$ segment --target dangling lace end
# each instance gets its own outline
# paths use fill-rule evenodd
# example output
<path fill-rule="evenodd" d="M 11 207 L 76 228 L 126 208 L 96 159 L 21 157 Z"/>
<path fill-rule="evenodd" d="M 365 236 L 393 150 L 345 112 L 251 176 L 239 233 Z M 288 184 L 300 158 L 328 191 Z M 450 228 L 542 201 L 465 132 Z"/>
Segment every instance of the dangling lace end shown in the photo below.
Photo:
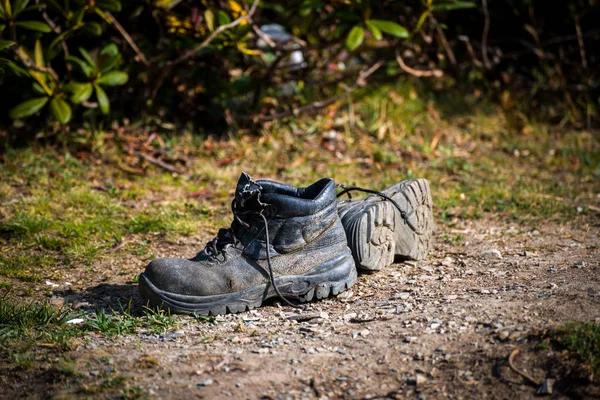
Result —
<path fill-rule="evenodd" d="M 285 297 L 281 293 L 275 281 L 273 270 L 271 262 L 270 249 L 269 245 L 270 241 L 268 227 L 268 222 L 265 216 L 262 211 L 258 214 L 262 217 L 264 223 L 265 229 L 266 248 L 267 262 L 268 269 L 270 281 L 276 293 L 283 303 L 288 306 L 299 309 L 305 310 L 305 306 L 295 304 L 291 302 Z"/>

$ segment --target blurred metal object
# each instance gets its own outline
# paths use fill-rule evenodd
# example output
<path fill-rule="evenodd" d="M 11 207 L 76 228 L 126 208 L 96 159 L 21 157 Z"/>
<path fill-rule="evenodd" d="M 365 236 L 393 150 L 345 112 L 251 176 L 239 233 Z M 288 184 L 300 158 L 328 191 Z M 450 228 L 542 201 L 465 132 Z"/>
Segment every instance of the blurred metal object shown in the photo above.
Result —
<path fill-rule="evenodd" d="M 284 67 L 294 71 L 299 69 L 306 68 L 307 64 L 304 59 L 302 51 L 302 46 L 297 42 L 295 37 L 286 32 L 285 28 L 278 24 L 266 24 L 259 28 L 260 31 L 264 36 L 275 44 L 277 50 L 294 50 L 280 63 L 280 67 Z M 269 43 L 259 35 L 256 44 L 259 49 L 266 53 L 270 53 L 274 50 L 270 43 Z"/>

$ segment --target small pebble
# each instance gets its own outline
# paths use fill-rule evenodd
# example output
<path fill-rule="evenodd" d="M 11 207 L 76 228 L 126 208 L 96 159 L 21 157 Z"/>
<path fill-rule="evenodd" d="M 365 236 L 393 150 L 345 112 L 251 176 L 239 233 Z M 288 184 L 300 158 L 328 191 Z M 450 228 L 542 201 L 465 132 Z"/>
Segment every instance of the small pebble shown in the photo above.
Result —
<path fill-rule="evenodd" d="M 490 250 L 486 250 L 480 253 L 481 257 L 488 259 L 501 259 L 502 257 L 501 253 L 499 250 L 495 249 L 488 249 Z"/>
<path fill-rule="evenodd" d="M 409 298 L 410 297 L 410 293 L 406 292 L 399 292 L 394 295 L 394 298 L 397 299 L 405 300 Z"/>
<path fill-rule="evenodd" d="M 427 381 L 427 377 L 426 379 L 425 375 L 417 373 L 415 377 L 415 382 L 416 386 L 420 386 L 426 383 Z"/>
<path fill-rule="evenodd" d="M 210 386 L 214 383 L 213 379 L 209 378 L 207 378 L 197 383 L 197 386 L 201 386 L 205 387 L 206 386 Z"/>

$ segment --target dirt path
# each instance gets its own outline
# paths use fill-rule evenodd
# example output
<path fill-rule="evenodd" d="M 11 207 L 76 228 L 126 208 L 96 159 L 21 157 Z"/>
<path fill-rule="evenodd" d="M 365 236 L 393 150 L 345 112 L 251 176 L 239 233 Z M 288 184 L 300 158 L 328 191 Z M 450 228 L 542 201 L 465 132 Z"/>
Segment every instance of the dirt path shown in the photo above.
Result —
<path fill-rule="evenodd" d="M 300 314 L 293 309 L 272 304 L 252 312 L 218 317 L 216 324 L 197 323 L 189 319 L 179 330 L 161 336 L 143 334 L 110 338 L 90 335 L 76 351 L 70 353 L 82 375 L 81 388 L 103 377 L 103 385 L 110 387 L 110 376 L 127 381 L 130 397 L 185 398 L 387 398 L 534 398 L 539 386 L 520 375 L 509 365 L 507 358 L 515 350 L 513 366 L 539 383 L 548 378 L 554 379 L 553 398 L 600 396 L 599 387 L 576 385 L 571 381 L 565 366 L 558 368 L 553 361 L 558 355 L 550 348 L 536 348 L 530 336 L 568 321 L 600 321 L 600 242 L 597 219 L 589 218 L 590 225 L 572 223 L 570 227 L 548 224 L 538 228 L 518 226 L 483 220 L 441 226 L 431 255 L 426 262 L 398 264 L 377 274 L 360 276 L 358 284 L 341 296 L 310 304 L 310 309 Z M 132 296 L 140 302 L 135 285 L 124 285 L 122 275 L 104 281 L 81 297 L 92 304 Z M 193 252 L 194 246 L 188 244 L 170 248 L 165 252 L 183 255 Z M 53 388 L 58 394 L 71 395 L 78 393 L 74 385 Z M 493 249 L 499 250 L 502 258 L 486 258 L 481 253 Z M 4 394 L 16 398 L 20 391 L 17 384 Z M 113 397 L 99 388 L 95 393 L 99 396 Z M 40 376 L 36 379 L 48 383 L 48 377 Z"/>

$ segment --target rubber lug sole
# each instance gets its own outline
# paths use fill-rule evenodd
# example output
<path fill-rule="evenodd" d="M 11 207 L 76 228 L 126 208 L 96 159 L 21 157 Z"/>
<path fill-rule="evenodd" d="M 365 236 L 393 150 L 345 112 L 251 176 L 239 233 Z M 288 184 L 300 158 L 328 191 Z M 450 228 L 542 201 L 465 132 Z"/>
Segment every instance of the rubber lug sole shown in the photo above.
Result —
<path fill-rule="evenodd" d="M 158 288 L 142 273 L 139 280 L 139 286 L 142 297 L 148 300 L 151 305 L 170 309 L 171 313 L 177 313 L 193 315 L 216 315 L 230 313 L 237 313 L 260 307 L 268 299 L 278 296 L 269 282 L 238 292 L 207 296 L 191 296 L 166 292 Z M 276 277 L 275 282 L 283 296 L 292 301 L 302 303 L 310 301 L 315 298 L 320 299 L 339 294 L 353 285 L 357 278 L 357 274 L 353 259 L 349 251 L 348 252 L 333 258 L 314 268 L 306 274 Z"/>
<path fill-rule="evenodd" d="M 406 222 L 397 208 L 390 202 L 375 195 L 363 200 L 343 201 L 339 203 L 339 211 L 348 241 L 348 245 L 352 252 L 358 269 L 369 272 L 377 271 L 392 264 L 396 258 L 416 260 L 422 260 L 426 257 L 429 250 L 434 225 L 433 220 L 431 195 L 428 181 L 424 179 L 416 179 L 402 182 L 386 189 L 382 192 L 391 197 L 408 215 Z"/>

